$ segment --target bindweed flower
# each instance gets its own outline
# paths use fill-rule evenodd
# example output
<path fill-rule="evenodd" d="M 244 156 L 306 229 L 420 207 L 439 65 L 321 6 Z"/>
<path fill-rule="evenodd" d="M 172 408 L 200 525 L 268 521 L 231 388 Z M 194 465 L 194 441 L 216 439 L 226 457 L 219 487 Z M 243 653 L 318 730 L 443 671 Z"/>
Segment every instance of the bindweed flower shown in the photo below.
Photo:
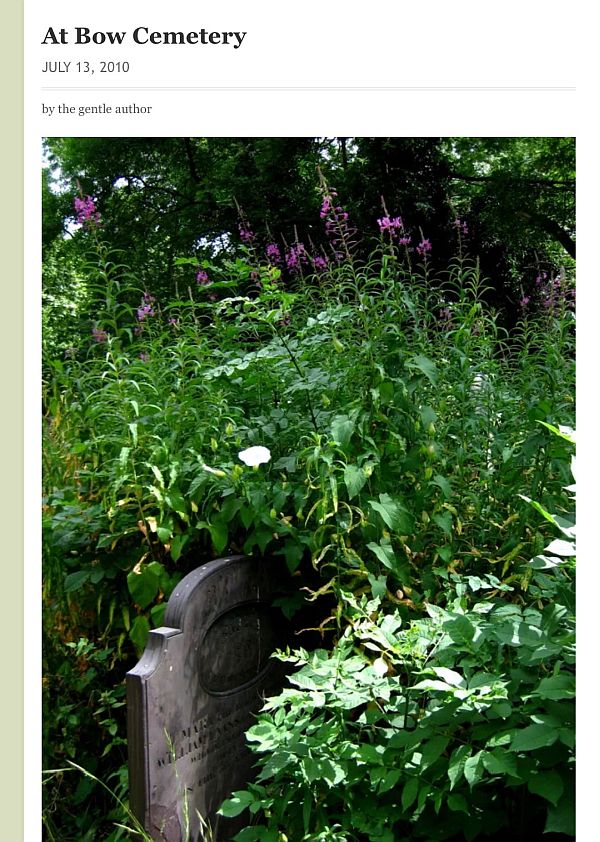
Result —
<path fill-rule="evenodd" d="M 102 329 L 95 326 L 92 330 L 92 336 L 95 342 L 100 344 L 108 342 L 108 334 Z"/>
<path fill-rule="evenodd" d="M 261 464 L 270 462 L 271 454 L 269 449 L 263 446 L 253 446 L 238 453 L 239 459 L 247 465 L 251 467 L 256 467 Z"/>
<path fill-rule="evenodd" d="M 90 196 L 86 196 L 85 198 L 75 197 L 74 202 L 74 206 L 76 213 L 76 218 L 78 223 L 83 225 L 88 224 L 98 224 L 101 219 L 100 215 L 96 210 L 94 199 Z"/>

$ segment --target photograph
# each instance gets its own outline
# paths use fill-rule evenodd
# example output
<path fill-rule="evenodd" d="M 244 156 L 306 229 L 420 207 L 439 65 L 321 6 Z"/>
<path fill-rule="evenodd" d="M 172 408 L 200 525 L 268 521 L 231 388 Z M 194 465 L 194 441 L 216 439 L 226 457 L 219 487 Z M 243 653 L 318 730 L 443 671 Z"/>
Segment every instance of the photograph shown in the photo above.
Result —
<path fill-rule="evenodd" d="M 48 842 L 508 842 L 568 842 L 575 838 L 575 226 L 576 144 L 572 136 L 128 137 L 45 136 L 41 145 L 42 602 L 42 838 Z"/>

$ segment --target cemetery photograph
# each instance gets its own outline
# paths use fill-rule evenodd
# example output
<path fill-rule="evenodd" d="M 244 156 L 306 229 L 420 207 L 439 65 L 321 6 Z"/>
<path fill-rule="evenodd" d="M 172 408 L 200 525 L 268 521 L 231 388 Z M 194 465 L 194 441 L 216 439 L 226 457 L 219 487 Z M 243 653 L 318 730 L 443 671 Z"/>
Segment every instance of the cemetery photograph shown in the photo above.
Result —
<path fill-rule="evenodd" d="M 564 842 L 575 839 L 575 144 L 572 137 L 73 138 L 48 137 L 42 148 L 42 576 L 43 839 L 60 842 Z"/>

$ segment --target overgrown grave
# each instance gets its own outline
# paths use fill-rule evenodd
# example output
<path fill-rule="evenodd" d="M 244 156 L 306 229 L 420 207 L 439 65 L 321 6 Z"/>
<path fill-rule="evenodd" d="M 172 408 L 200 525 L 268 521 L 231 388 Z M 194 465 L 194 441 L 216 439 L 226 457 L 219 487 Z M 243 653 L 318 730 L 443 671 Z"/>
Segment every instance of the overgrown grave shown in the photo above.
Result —
<path fill-rule="evenodd" d="M 244 824 L 244 819 L 226 820 L 215 812 L 231 791 L 242 788 L 252 776 L 252 756 L 245 742 L 245 732 L 252 724 L 265 696 L 279 692 L 284 680 L 284 664 L 270 656 L 275 648 L 285 646 L 288 632 L 280 610 L 271 606 L 285 581 L 275 567 L 266 560 L 234 555 L 204 564 L 183 578 L 171 596 L 165 615 L 165 625 L 150 632 L 146 648 L 137 665 L 127 674 L 128 738 L 131 809 L 152 838 L 161 842 L 199 842 L 204 839 L 225 842 Z M 212 836 L 204 830 L 206 823 L 211 829 Z"/>

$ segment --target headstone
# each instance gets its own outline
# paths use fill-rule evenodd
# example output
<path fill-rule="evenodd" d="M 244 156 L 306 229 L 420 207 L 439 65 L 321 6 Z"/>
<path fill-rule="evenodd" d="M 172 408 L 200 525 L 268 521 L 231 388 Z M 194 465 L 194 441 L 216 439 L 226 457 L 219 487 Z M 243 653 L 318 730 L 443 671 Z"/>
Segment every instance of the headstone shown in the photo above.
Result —
<path fill-rule="evenodd" d="M 243 734 L 252 725 L 265 696 L 278 693 L 283 682 L 283 663 L 269 657 L 274 649 L 287 643 L 280 610 L 270 607 L 278 586 L 271 567 L 263 560 L 236 555 L 205 564 L 183 578 L 169 599 L 164 626 L 151 631 L 143 657 L 127 675 L 128 735 L 131 809 L 151 837 L 162 842 L 226 842 L 243 826 L 244 820 L 227 820 L 215 814 L 222 801 L 252 778 L 253 759 Z M 210 826 L 212 835 L 203 830 L 205 821 Z"/>

